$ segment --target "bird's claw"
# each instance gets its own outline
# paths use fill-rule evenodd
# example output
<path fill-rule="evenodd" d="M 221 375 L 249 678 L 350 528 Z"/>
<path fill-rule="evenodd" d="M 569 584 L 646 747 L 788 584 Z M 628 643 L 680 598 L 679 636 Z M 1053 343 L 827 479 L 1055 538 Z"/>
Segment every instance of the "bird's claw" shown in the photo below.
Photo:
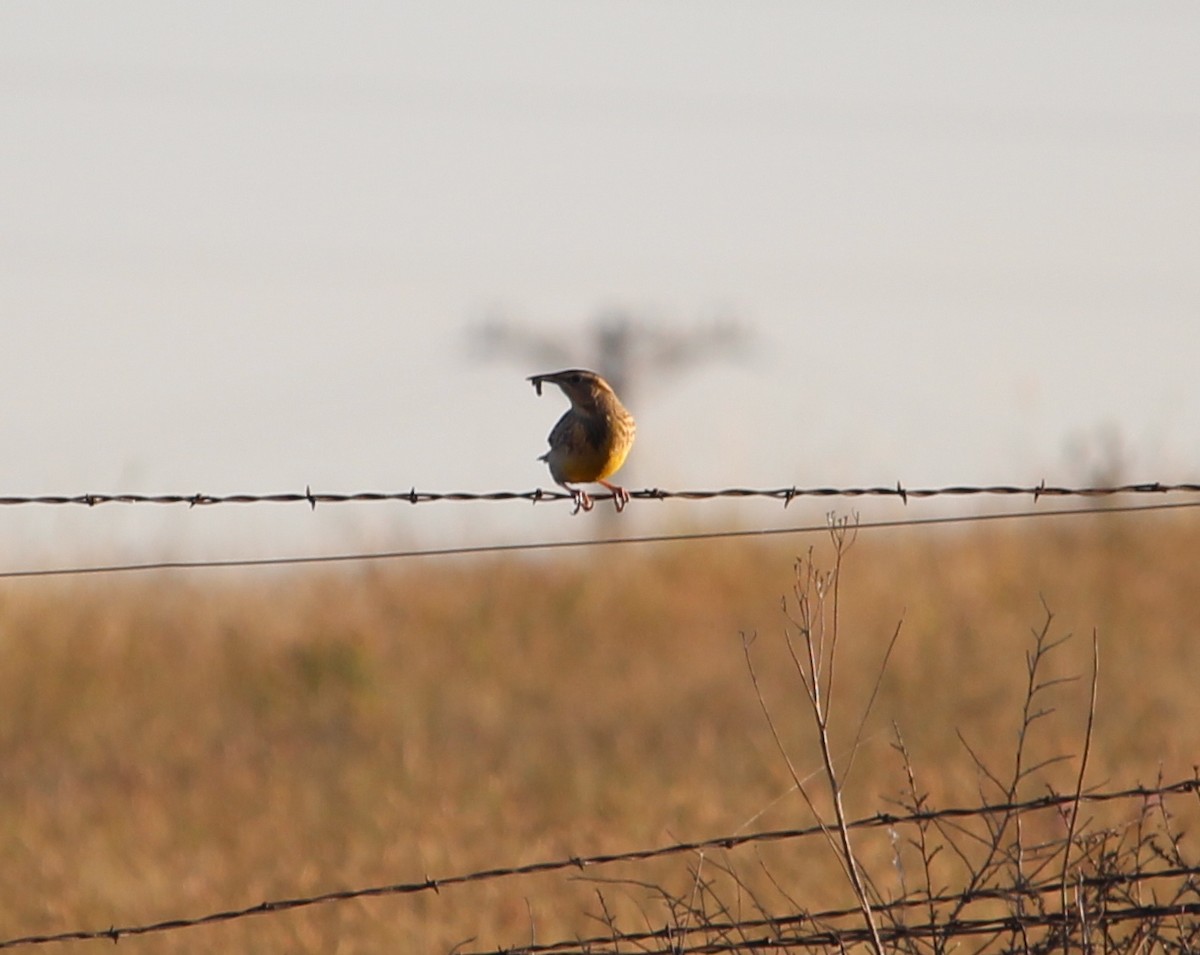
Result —
<path fill-rule="evenodd" d="M 571 489 L 572 498 L 575 505 L 571 515 L 577 514 L 582 510 L 586 512 L 592 510 L 594 506 L 593 500 L 586 492 L 581 489 Z"/>
<path fill-rule="evenodd" d="M 612 484 L 606 481 L 600 481 L 600 483 L 611 492 L 615 508 L 618 513 L 622 512 L 630 499 L 630 493 L 623 487 Z"/>

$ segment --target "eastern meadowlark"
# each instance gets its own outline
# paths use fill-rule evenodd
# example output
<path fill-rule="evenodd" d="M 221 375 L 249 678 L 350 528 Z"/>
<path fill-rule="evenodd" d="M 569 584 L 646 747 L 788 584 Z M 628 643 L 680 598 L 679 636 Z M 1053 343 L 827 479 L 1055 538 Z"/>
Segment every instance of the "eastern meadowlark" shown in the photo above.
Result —
<path fill-rule="evenodd" d="M 555 482 L 570 492 L 575 504 L 575 512 L 593 509 L 592 499 L 584 490 L 570 486 L 574 483 L 598 483 L 612 491 L 616 511 L 622 511 L 630 496 L 626 490 L 605 480 L 622 466 L 633 443 L 636 429 L 633 417 L 622 405 L 613 390 L 603 378 L 593 372 L 580 369 L 570 369 L 548 374 L 534 375 L 529 378 L 540 396 L 543 383 L 557 384 L 571 402 L 571 408 L 557 421 L 548 438 L 550 450 L 538 459 L 547 462 L 551 475 Z"/>

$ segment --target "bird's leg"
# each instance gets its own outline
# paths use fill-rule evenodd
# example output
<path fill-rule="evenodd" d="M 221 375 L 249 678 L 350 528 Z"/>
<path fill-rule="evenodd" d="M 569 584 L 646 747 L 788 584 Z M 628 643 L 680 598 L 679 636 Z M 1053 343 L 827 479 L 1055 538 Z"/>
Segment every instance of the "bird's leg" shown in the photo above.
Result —
<path fill-rule="evenodd" d="M 575 506 L 572 515 L 577 514 L 580 510 L 587 511 L 592 510 L 594 503 L 591 497 L 582 489 L 563 484 L 562 486 L 567 489 L 570 493 Z"/>
<path fill-rule="evenodd" d="M 624 488 L 600 479 L 599 483 L 611 491 L 613 495 L 613 499 L 615 507 L 618 513 L 622 511 L 630 499 L 629 492 Z"/>

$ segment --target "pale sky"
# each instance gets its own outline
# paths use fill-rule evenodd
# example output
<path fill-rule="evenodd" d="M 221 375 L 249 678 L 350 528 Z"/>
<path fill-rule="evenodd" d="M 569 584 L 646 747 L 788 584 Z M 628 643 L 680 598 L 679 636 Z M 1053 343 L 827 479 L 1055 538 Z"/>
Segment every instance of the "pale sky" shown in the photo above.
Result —
<path fill-rule="evenodd" d="M 0 6 L 0 401 L 0 495 L 393 490 L 525 490 L 552 484 L 537 456 L 565 403 L 556 393 L 537 398 L 524 376 L 550 369 L 510 356 L 486 360 L 468 346 L 472 327 L 497 314 L 577 343 L 571 364 L 590 364 L 588 325 L 613 309 L 670 328 L 735 316 L 754 336 L 744 353 L 667 376 L 647 367 L 629 403 L 640 430 L 625 478 L 630 487 L 1079 483 L 1115 443 L 1131 480 L 1197 481 L 1200 468 L 1200 5 L 1193 3 L 822 4 L 673 2 L 71 4 L 42 0 Z M 80 554 L 187 558 L 312 553 L 356 547 L 502 542 L 588 533 L 567 507 L 511 503 L 207 509 L 0 509 L 6 566 L 67 562 Z M 623 517 L 636 533 L 671 524 L 785 524 L 778 506 L 634 503 Z"/>

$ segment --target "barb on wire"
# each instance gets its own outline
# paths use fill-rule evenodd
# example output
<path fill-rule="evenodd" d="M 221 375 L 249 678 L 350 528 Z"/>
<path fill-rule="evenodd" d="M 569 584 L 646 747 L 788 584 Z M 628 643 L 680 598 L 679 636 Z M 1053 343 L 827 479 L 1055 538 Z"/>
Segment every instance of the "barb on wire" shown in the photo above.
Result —
<path fill-rule="evenodd" d="M 954 485 L 930 488 L 907 488 L 898 482 L 894 486 L 741 488 L 737 487 L 709 490 L 673 490 L 650 488 L 629 492 L 631 498 L 650 500 L 694 500 L 762 498 L 782 501 L 785 507 L 797 498 L 860 497 L 892 497 L 907 503 L 909 499 L 973 496 L 1027 496 L 1036 501 L 1043 497 L 1080 497 L 1091 498 L 1135 494 L 1200 493 L 1200 483 L 1170 483 L 1152 482 L 1105 486 L 1076 487 L 1048 485 L 1043 481 L 1036 485 Z M 314 492 L 307 486 L 304 491 L 261 494 L 240 493 L 221 495 L 203 493 L 179 494 L 93 493 L 66 495 L 0 496 L 0 506 L 41 505 L 78 505 L 93 507 L 105 504 L 135 504 L 186 505 L 190 508 L 228 504 L 277 504 L 304 503 L 315 509 L 318 504 L 393 502 L 411 503 L 520 500 L 534 502 L 574 499 L 567 492 L 537 488 L 529 491 L 447 492 L 419 491 L 413 486 L 407 491 L 380 492 L 366 491 L 347 493 Z M 611 499 L 611 492 L 592 495 L 597 500 Z"/>
<path fill-rule="evenodd" d="M 221 911 L 190 918 L 180 918 L 95 930 L 79 930 L 0 939 L 0 949 L 73 941 L 104 940 L 118 942 L 121 938 L 185 929 L 327 904 L 377 897 L 437 892 L 459 885 L 556 871 L 581 870 L 621 862 L 636 862 L 682 854 L 732 849 L 747 845 L 793 840 L 822 835 L 821 825 L 743 833 L 619 853 L 576 856 L 515 866 L 493 868 L 441 878 L 332 891 L 314 895 L 266 901 L 255 905 Z M 848 822 L 851 829 L 886 828 L 939 820 L 959 819 L 1000 813 L 1043 811 L 1081 803 L 1097 804 L 1130 799 L 1161 799 L 1171 795 L 1200 793 L 1200 776 L 1151 787 L 1139 786 L 1117 791 L 1062 795 L 1052 793 L 1026 800 L 972 807 L 956 807 L 904 814 L 878 813 Z"/>

